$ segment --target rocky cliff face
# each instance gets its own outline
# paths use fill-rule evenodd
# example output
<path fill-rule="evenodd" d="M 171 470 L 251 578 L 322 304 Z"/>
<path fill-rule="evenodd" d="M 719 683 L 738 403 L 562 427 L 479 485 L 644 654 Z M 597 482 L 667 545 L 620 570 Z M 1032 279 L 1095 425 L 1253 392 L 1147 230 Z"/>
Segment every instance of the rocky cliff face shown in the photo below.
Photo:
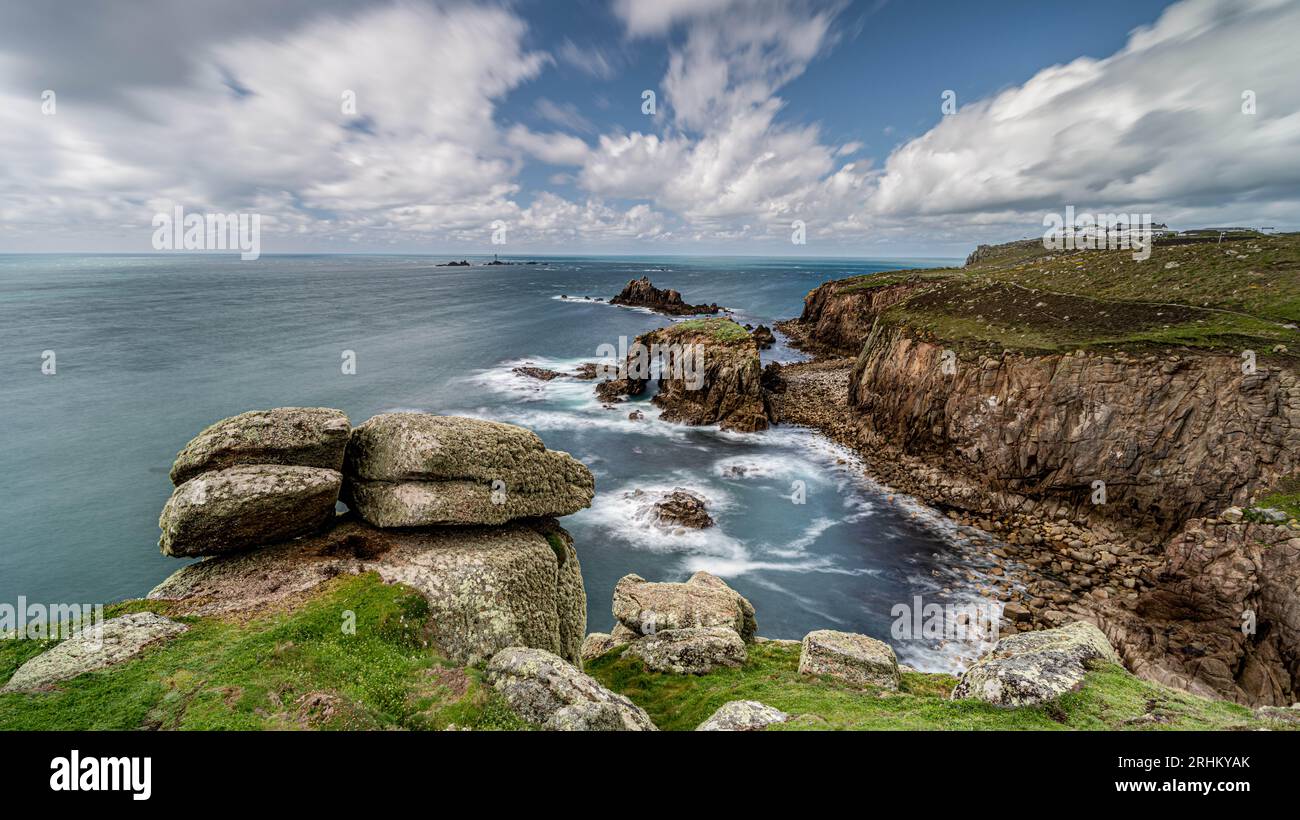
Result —
<path fill-rule="evenodd" d="M 1096 532 L 1104 549 L 1092 550 L 1081 535 L 1060 556 L 1028 554 L 1030 600 L 1016 611 L 1046 623 L 1068 611 L 1100 622 L 1129 666 L 1144 677 L 1204 694 L 1251 704 L 1289 704 L 1297 699 L 1299 580 L 1295 573 L 1300 530 L 1293 524 L 1246 524 L 1215 519 L 1228 506 L 1249 504 L 1262 491 L 1300 470 L 1300 381 L 1284 357 L 1245 374 L 1237 354 L 1200 349 L 1137 353 L 1097 345 L 1086 351 L 1033 353 L 951 343 L 907 319 L 927 285 L 910 279 L 874 286 L 860 279 L 825 284 L 808 295 L 802 317 L 782 328 L 814 352 L 857 356 L 847 378 L 847 404 L 818 426 L 852 428 L 851 439 L 872 441 L 909 477 L 924 476 L 922 498 L 1001 521 L 1030 520 Z M 812 372 L 802 373 L 795 395 L 779 402 L 800 411 Z M 1018 247 L 977 250 L 967 264 L 981 265 Z M 944 299 L 963 299 L 964 279 L 948 277 Z M 1113 303 L 1093 303 L 1092 310 L 1120 313 Z M 1256 620 L 1254 633 L 1241 631 L 1246 613 Z M 1001 320 L 1018 318 L 1016 305 Z"/>
<path fill-rule="evenodd" d="M 1243 502 L 1265 483 L 1300 467 L 1300 389 L 1292 372 L 1261 366 L 1254 375 L 1243 375 L 1237 358 L 1189 353 L 1174 355 L 1081 354 L 1030 356 L 1010 352 L 965 362 L 939 344 L 915 339 L 905 328 L 881 326 L 869 337 L 850 376 L 850 403 L 877 431 L 909 452 L 928 454 L 966 475 L 981 477 L 1005 509 L 1038 509 L 1082 517 L 1101 517 L 1164 534 L 1188 520 Z"/>
<path fill-rule="evenodd" d="M 1286 525 L 1229 522 L 1215 519 L 1194 519 L 1165 544 L 1165 565 L 1156 587 L 1142 596 L 1134 613 L 1110 607 L 1101 613 L 1101 624 L 1130 667 L 1140 676 L 1210 697 L 1224 698 L 1252 705 L 1289 705 L 1300 698 L 1300 532 Z"/>
<path fill-rule="evenodd" d="M 917 285 L 903 284 L 875 287 L 867 286 L 852 280 L 841 282 L 828 282 L 811 291 L 805 298 L 804 308 L 798 320 L 782 323 L 781 328 L 802 348 L 814 353 L 857 356 L 870 333 L 876 316 L 880 312 L 902 301 L 915 292 Z"/>

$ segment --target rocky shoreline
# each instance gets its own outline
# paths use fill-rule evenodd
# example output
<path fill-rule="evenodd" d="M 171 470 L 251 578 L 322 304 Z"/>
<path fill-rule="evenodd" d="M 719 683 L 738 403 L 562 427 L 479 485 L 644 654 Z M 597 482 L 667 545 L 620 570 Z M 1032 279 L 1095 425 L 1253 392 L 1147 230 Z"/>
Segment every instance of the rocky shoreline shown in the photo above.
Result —
<path fill-rule="evenodd" d="M 586 594 L 575 544 L 556 519 L 591 505 L 596 485 L 589 468 L 516 425 L 420 413 L 384 413 L 356 426 L 337 409 L 288 407 L 240 414 L 207 427 L 179 453 L 170 473 L 176 487 L 159 520 L 163 554 L 204 559 L 183 568 L 103 624 L 104 647 L 83 636 L 22 650 L 0 692 L 0 720 L 12 725 L 14 698 L 58 698 L 78 687 L 112 686 L 115 672 L 154 663 L 168 686 L 190 685 L 197 654 L 228 651 L 248 629 L 256 664 L 236 653 L 224 675 L 242 675 L 285 657 L 296 682 L 244 687 L 213 680 L 202 714 L 282 725 L 334 726 L 362 715 L 384 728 L 395 703 L 401 726 L 520 728 L 651 731 L 668 726 L 713 731 L 877 726 L 884 703 L 910 728 L 918 705 L 946 719 L 1004 729 L 1074 721 L 1087 728 L 1291 728 L 1300 724 L 1295 698 L 1300 616 L 1300 524 L 1268 509 L 1229 507 L 1212 516 L 1199 515 L 1215 496 L 1161 499 L 1127 522 L 983 475 L 961 470 L 929 449 L 952 431 L 899 436 L 898 422 L 927 400 L 932 351 L 916 355 L 921 369 L 909 371 L 897 354 L 899 340 L 859 314 L 901 302 L 857 287 L 846 301 L 813 291 L 803 318 L 778 325 L 794 345 L 820 354 L 810 362 L 760 367 L 767 335 L 724 319 L 689 320 L 642 335 L 643 346 L 696 347 L 704 354 L 703 379 L 689 390 L 682 374 L 661 372 L 657 400 L 665 419 L 749 432 L 780 422 L 812 428 L 859 454 L 868 475 L 991 537 L 977 542 L 989 567 L 967 577 L 1003 605 L 997 642 L 957 678 L 902 667 L 889 644 L 862 634 L 818 629 L 793 642 L 762 638 L 754 605 L 714 575 L 699 571 L 680 584 L 624 575 L 612 592 L 613 631 L 586 634 Z M 374 684 L 383 709 L 311 678 L 304 693 L 298 654 L 310 650 L 322 661 L 309 675 L 323 675 L 357 649 L 357 608 L 369 613 L 368 648 L 388 658 Z M 711 527 L 704 499 L 678 488 L 652 505 L 657 527 Z M 612 400 L 644 391 L 650 376 L 631 373 L 595 388 Z M 591 378 L 596 367 L 566 374 L 523 365 L 515 371 L 532 379 Z M 839 355 L 865 327 L 868 335 L 856 360 Z M 1040 452 L 1053 459 L 1071 448 L 1046 440 Z M 711 689 L 705 712 L 685 692 Z M 202 679 L 173 717 L 181 723 Z M 762 699 L 732 697 L 737 688 L 763 692 Z M 1182 510 L 1173 524 L 1159 512 Z M 343 675 L 366 675 L 364 663 Z"/>
<path fill-rule="evenodd" d="M 983 590 L 1004 603 L 1004 633 L 1057 627 L 1077 618 L 1104 629 L 1128 666 L 1143 677 L 1200 694 L 1255 705 L 1288 705 L 1300 698 L 1300 594 L 1291 557 L 1300 553 L 1300 524 L 1275 510 L 1250 510 L 1248 501 L 1269 478 L 1294 470 L 1300 421 L 1300 393 L 1289 370 L 1273 368 L 1243 377 L 1235 362 L 1190 354 L 1166 359 L 1119 354 L 1035 359 L 1016 355 L 960 361 L 965 377 L 944 373 L 941 342 L 922 341 L 879 320 L 882 312 L 909 299 L 922 286 L 907 280 L 875 287 L 829 283 L 809 294 L 802 317 L 777 324 L 793 345 L 814 355 L 814 360 L 780 367 L 781 390 L 769 395 L 776 421 L 810 427 L 860 454 L 869 475 L 997 538 L 995 582 Z M 1072 402 L 1087 403 L 1090 391 L 1107 416 L 1079 418 L 1072 430 L 1108 424 L 1110 433 L 1080 435 L 1051 424 L 1076 412 Z M 1125 455 L 1126 474 L 1097 458 L 1113 450 Z M 1013 413 L 991 403 L 1018 391 L 1022 400 Z M 1097 504 L 1093 477 L 1115 477 Z M 1020 464 L 1000 464 L 1024 442 Z M 1257 425 L 1261 435 L 1242 438 L 1233 431 Z M 1163 378 L 1166 392 L 1141 397 Z M 1008 382 L 996 374 L 1019 368 Z M 1173 402 L 1201 402 L 1176 411 Z M 1195 375 L 1217 367 L 1213 379 Z M 990 396 L 989 407 L 971 407 Z"/>

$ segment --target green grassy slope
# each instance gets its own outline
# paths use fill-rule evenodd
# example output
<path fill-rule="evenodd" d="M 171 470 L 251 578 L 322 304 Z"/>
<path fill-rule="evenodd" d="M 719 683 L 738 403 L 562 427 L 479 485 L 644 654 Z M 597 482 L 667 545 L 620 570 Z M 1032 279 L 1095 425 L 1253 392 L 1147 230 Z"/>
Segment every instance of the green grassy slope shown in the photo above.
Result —
<path fill-rule="evenodd" d="M 796 716 L 794 721 L 774 727 L 781 730 L 820 729 L 871 730 L 1028 730 L 1249 729 L 1267 725 L 1255 719 L 1250 710 L 1235 704 L 1207 700 L 1141 680 L 1112 665 L 1103 665 L 1090 672 L 1083 687 L 1055 702 L 1036 707 L 1004 708 L 973 700 L 948 700 L 948 695 L 957 680 L 948 675 L 905 673 L 899 692 L 855 688 L 831 679 L 812 678 L 798 675 L 799 647 L 773 643 L 751 645 L 747 663 L 741 668 L 720 670 L 704 676 L 681 676 L 649 672 L 639 660 L 621 657 L 617 649 L 587 665 L 587 671 L 611 689 L 624 693 L 647 711 L 661 729 L 691 730 L 723 704 L 733 700 L 756 700 Z"/>
<path fill-rule="evenodd" d="M 452 666 L 424 646 L 423 636 L 427 605 L 423 597 L 405 587 L 384 585 L 374 574 L 338 579 L 300 608 L 240 622 L 209 618 L 180 618 L 192 626 L 187 633 L 119 667 L 83 675 L 46 693 L 0 695 L 0 729 L 415 729 L 447 727 L 518 728 L 523 726 L 482 683 L 479 671 Z M 23 640 L 0 640 L 0 682 L 6 681 L 23 662 L 49 645 L 45 642 Z M 131 602 L 105 614 L 109 617 L 145 607 L 166 614 L 165 603 Z M 348 611 L 355 614 L 355 635 L 344 631 Z"/>
<path fill-rule="evenodd" d="M 1295 366 L 1300 347 L 1300 319 L 1300 234 L 1283 234 L 1219 243 L 1156 245 L 1150 258 L 1139 262 L 1126 250 L 1051 252 L 1032 241 L 991 248 L 979 262 L 963 268 L 891 272 L 842 280 L 835 287 L 842 292 L 907 282 L 924 285 L 907 300 L 885 312 L 884 318 L 969 352 L 999 352 L 1004 349 L 1043 353 L 1093 348 L 1141 350 L 1180 348 L 1235 353 L 1251 348 L 1262 359 L 1279 359 Z"/>

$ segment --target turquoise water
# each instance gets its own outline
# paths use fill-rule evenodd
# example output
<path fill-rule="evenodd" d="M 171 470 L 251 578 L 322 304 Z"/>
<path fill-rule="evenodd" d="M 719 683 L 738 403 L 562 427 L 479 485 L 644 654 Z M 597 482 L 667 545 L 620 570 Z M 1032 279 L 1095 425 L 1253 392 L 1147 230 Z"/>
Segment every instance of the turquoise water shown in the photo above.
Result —
<path fill-rule="evenodd" d="M 835 628 L 888 637 L 891 606 L 919 595 L 938 601 L 972 596 L 963 566 L 969 558 L 946 523 L 925 509 L 889 497 L 861 477 L 850 456 L 812 433 L 788 427 L 745 436 L 663 423 L 645 402 L 646 421 L 629 421 L 627 405 L 611 412 L 594 400 L 589 382 L 528 380 L 509 372 L 522 361 L 563 369 L 594 359 L 597 347 L 663 325 L 669 320 L 645 312 L 559 296 L 613 296 L 629 279 L 649 275 L 657 286 L 678 288 L 687 300 L 732 306 L 739 321 L 768 323 L 798 314 L 807 291 L 827 280 L 927 262 L 655 258 L 548 258 L 546 265 L 439 269 L 440 258 L 393 256 L 274 256 L 247 263 L 227 256 L 0 256 L 0 421 L 6 434 L 0 482 L 0 601 L 103 602 L 142 595 L 182 564 L 157 553 L 157 516 L 171 489 L 166 473 L 176 452 L 206 424 L 248 409 L 288 405 L 341 407 L 356 424 L 376 413 L 400 409 L 472 415 L 523 424 L 588 464 L 598 479 L 593 508 L 562 520 L 575 538 L 589 597 L 589 630 L 609 629 L 611 588 L 628 571 L 653 580 L 681 580 L 700 568 L 721 575 L 756 604 L 761 635 L 796 638 L 815 628 Z M 718 527 L 684 534 L 660 531 L 645 519 L 647 500 L 631 493 L 685 487 L 708 497 Z M 952 649 L 910 642 L 899 654 L 925 667 L 950 668 Z M 42 375 L 42 351 L 54 350 L 57 373 Z M 341 373 L 344 350 L 356 352 L 357 374 Z M 780 344 L 764 357 L 791 361 L 799 356 Z M 790 501 L 795 481 L 805 482 L 806 504 Z"/>

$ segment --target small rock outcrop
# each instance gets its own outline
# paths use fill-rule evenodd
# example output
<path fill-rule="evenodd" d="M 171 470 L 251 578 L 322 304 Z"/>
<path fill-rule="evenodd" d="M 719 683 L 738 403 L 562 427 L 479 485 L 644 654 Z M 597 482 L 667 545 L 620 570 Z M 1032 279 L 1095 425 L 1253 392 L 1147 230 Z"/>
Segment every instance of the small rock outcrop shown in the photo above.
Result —
<path fill-rule="evenodd" d="M 349 419 L 342 411 L 329 408 L 285 407 L 247 412 L 224 419 L 206 428 L 187 444 L 177 456 L 169 474 L 173 483 L 178 486 L 201 473 L 243 465 L 271 464 L 310 467 L 341 471 L 350 429 Z"/>
<path fill-rule="evenodd" d="M 776 340 L 773 331 L 765 325 L 759 324 L 751 333 L 752 338 L 754 339 L 760 349 L 769 349 L 774 345 Z"/>
<path fill-rule="evenodd" d="M 0 693 L 37 691 L 62 681 L 124 662 L 141 654 L 146 648 L 186 632 L 189 626 L 150 612 L 138 612 L 110 619 L 97 626 L 87 624 L 75 635 L 23 664 L 3 687 Z"/>
<path fill-rule="evenodd" d="M 756 632 L 755 612 L 751 603 L 720 579 L 704 571 L 696 572 L 686 583 L 652 583 L 634 574 L 625 575 L 616 585 L 613 596 L 613 615 L 622 625 L 638 636 L 651 635 L 662 631 L 700 627 L 724 627 L 735 632 L 745 641 L 752 640 Z"/>
<path fill-rule="evenodd" d="M 715 522 L 708 513 L 706 500 L 698 495 L 682 488 L 676 488 L 653 505 L 656 523 L 669 528 L 682 527 L 692 529 L 703 529 L 713 526 Z"/>
<path fill-rule="evenodd" d="M 703 675 L 722 667 L 740 667 L 747 659 L 747 650 L 744 642 L 736 631 L 727 627 L 689 627 L 663 630 L 640 638 L 630 644 L 625 654 L 639 658 L 652 671 L 683 675 Z"/>
<path fill-rule="evenodd" d="M 638 396 L 644 393 L 651 377 L 654 364 L 658 364 L 658 391 L 651 403 L 662 409 L 660 420 L 694 425 L 719 425 L 724 431 L 753 432 L 768 429 L 770 415 L 762 385 L 762 368 L 757 341 L 739 325 L 727 318 L 711 318 L 684 322 L 642 334 L 630 348 L 618 377 L 596 384 L 596 394 L 604 402 L 620 401 L 625 396 Z"/>
<path fill-rule="evenodd" d="M 901 675 L 894 651 L 888 644 L 865 635 L 829 630 L 818 630 L 809 633 L 803 638 L 798 670 L 801 675 L 827 676 L 858 686 L 874 686 L 894 691 L 899 687 Z"/>
<path fill-rule="evenodd" d="M 471 418 L 414 413 L 392 413 L 376 416 L 354 429 L 347 449 L 343 500 L 369 523 L 381 527 L 407 527 L 473 524 L 500 524 L 522 517 L 563 516 L 589 506 L 594 494 L 594 478 L 587 468 L 566 453 L 548 450 L 535 433 L 516 426 Z"/>
<path fill-rule="evenodd" d="M 716 303 L 707 305 L 693 305 L 685 303 L 678 291 L 670 289 L 659 289 L 653 286 L 649 278 L 644 276 L 638 280 L 631 280 L 618 295 L 610 299 L 610 304 L 645 308 L 668 315 L 693 315 L 717 313 L 720 309 Z"/>
<path fill-rule="evenodd" d="M 581 664 L 587 600 L 571 536 L 552 518 L 590 505 L 595 483 L 589 470 L 567 454 L 548 450 L 537 436 L 524 428 L 473 419 L 409 413 L 379 415 L 351 431 L 347 417 L 326 409 L 283 408 L 235 416 L 209 427 L 182 452 L 172 473 L 186 479 L 175 490 L 160 516 L 162 550 L 172 556 L 213 556 L 179 570 L 150 593 L 150 599 L 174 601 L 176 611 L 194 614 L 248 613 L 292 601 L 338 575 L 376 572 L 385 582 L 406 584 L 423 594 L 429 605 L 428 641 L 450 660 L 476 664 L 508 646 L 530 646 Z M 342 517 L 334 512 L 341 491 L 351 510 Z M 280 463 L 298 458 L 333 467 Z M 267 460 L 222 467 L 233 459 Z M 340 450 L 339 435 L 349 438 Z"/>
<path fill-rule="evenodd" d="M 656 727 L 645 712 L 626 697 L 612 692 L 571 664 L 549 652 L 533 648 L 508 647 L 495 654 L 487 665 L 487 679 L 515 713 L 528 722 L 549 730 L 572 731 L 654 731 Z"/>
<path fill-rule="evenodd" d="M 205 556 L 243 550 L 294 538 L 316 531 L 332 520 L 343 477 L 335 470 L 311 467 L 259 464 L 239 466 L 203 473 L 190 479 L 177 488 L 165 506 L 159 520 L 162 532 L 159 545 L 164 554 L 177 557 Z"/>
<path fill-rule="evenodd" d="M 1060 628 L 1021 633 L 1000 639 L 991 649 L 964 673 L 952 694 L 952 699 L 975 698 L 1000 706 L 1025 706 L 1046 702 L 1073 690 L 1082 683 L 1090 661 L 1109 662 L 1121 666 L 1120 659 L 1101 631 L 1092 624 L 1078 621 Z"/>
<path fill-rule="evenodd" d="M 529 365 L 514 367 L 511 371 L 516 374 L 543 381 L 549 381 L 566 375 L 561 372 L 545 368 Z"/>
<path fill-rule="evenodd" d="M 761 731 L 772 725 L 786 722 L 791 719 L 791 715 L 757 701 L 746 700 L 728 702 L 718 709 L 707 719 L 696 727 L 695 731 Z"/>

